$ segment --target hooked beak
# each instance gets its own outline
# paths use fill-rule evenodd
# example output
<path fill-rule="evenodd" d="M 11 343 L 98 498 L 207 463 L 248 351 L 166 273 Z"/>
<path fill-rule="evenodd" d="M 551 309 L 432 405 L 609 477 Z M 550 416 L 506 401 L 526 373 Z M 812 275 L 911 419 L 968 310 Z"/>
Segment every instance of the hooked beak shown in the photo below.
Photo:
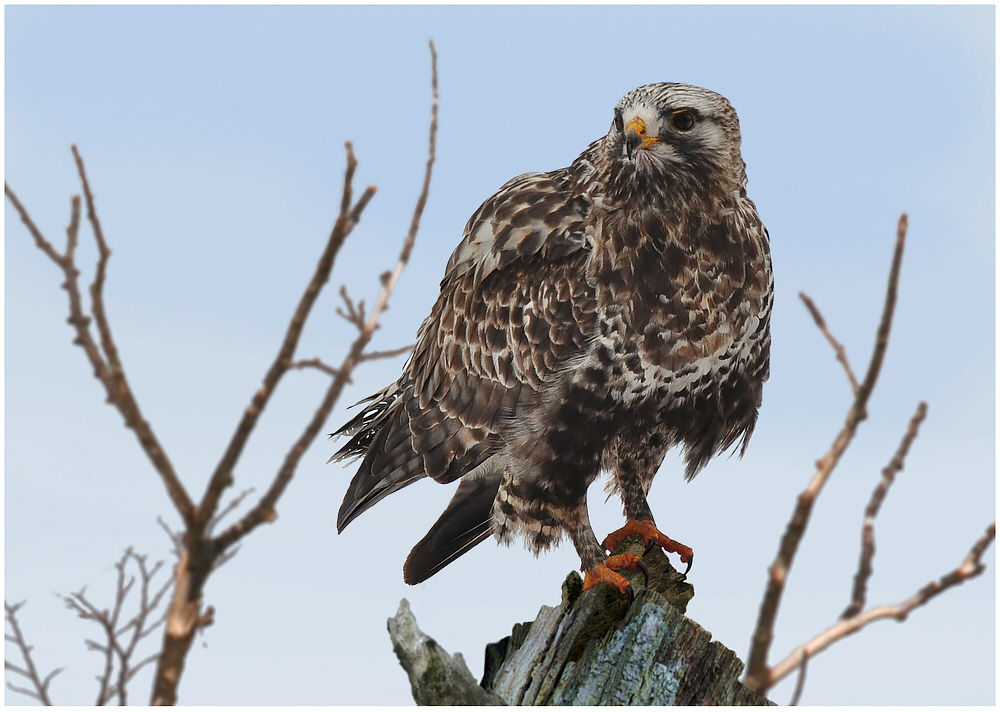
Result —
<path fill-rule="evenodd" d="M 636 150 L 646 148 L 660 139 L 654 136 L 648 136 L 645 122 L 641 119 L 637 117 L 631 120 L 625 128 L 625 142 L 627 157 L 631 161 Z"/>

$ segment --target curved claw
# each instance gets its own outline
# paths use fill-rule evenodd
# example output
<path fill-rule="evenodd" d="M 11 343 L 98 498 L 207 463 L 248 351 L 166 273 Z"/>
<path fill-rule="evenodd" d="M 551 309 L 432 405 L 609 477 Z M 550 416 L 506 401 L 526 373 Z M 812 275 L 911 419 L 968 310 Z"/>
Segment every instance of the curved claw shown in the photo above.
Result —
<path fill-rule="evenodd" d="M 642 556 L 648 554 L 654 547 L 658 546 L 671 553 L 679 554 L 682 562 L 687 564 L 685 575 L 689 572 L 693 561 L 693 552 L 690 548 L 671 539 L 658 530 L 652 520 L 639 520 L 629 519 L 622 528 L 608 535 L 603 543 L 606 550 L 612 551 L 628 537 L 637 534 L 642 536 L 646 545 Z"/>
<path fill-rule="evenodd" d="M 686 567 L 684 572 L 684 576 L 686 576 L 690 570 L 693 564 L 693 560 L 694 556 L 693 551 L 688 558 L 688 560 L 686 563 Z"/>
<path fill-rule="evenodd" d="M 642 573 L 644 577 L 644 587 L 648 587 L 649 583 L 649 570 L 646 564 L 640 559 L 636 562 L 636 566 Z"/>
<path fill-rule="evenodd" d="M 645 556 L 650 553 L 657 544 L 657 540 L 654 536 L 647 539 L 645 549 L 642 556 Z"/>

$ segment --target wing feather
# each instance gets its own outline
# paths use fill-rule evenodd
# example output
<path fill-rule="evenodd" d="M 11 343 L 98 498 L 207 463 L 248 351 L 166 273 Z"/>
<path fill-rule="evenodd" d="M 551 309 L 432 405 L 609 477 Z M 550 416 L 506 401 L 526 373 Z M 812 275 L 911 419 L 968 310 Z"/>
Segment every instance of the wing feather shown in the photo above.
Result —
<path fill-rule="evenodd" d="M 479 208 L 467 224 L 463 239 L 451 256 L 436 304 L 419 329 L 415 347 L 399 381 L 384 391 L 340 431 L 354 436 L 335 458 L 364 454 L 363 462 L 348 491 L 337 523 L 340 529 L 383 497 L 427 475 L 440 482 L 450 482 L 472 472 L 502 447 L 502 431 L 515 417 L 522 398 L 531 397 L 583 348 L 589 328 L 578 308 L 565 302 L 581 296 L 567 281 L 581 281 L 590 245 L 586 230 L 590 204 L 579 194 L 565 171 L 525 174 L 509 182 Z M 491 487 L 490 506 L 499 483 L 463 485 L 437 526 L 437 535 L 419 545 L 430 558 L 442 531 L 452 534 L 459 525 L 444 524 L 447 517 L 482 519 Z M 488 529 L 456 537 L 442 550 L 456 556 L 487 536 Z"/>

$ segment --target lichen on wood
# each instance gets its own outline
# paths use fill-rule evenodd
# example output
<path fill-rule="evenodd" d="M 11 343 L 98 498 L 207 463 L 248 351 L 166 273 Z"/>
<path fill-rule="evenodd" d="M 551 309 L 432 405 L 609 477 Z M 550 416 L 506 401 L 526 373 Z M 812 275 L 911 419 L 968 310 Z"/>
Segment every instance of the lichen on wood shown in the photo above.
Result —
<path fill-rule="evenodd" d="M 741 686 L 738 679 L 744 667 L 733 651 L 711 638 L 711 634 L 683 615 L 694 588 L 675 570 L 661 550 L 655 547 L 643 559 L 650 571 L 648 586 L 641 573 L 623 572 L 637 592 L 634 601 L 603 584 L 584 592 L 580 575 L 573 571 L 562 586 L 562 601 L 556 608 L 543 606 L 533 622 L 514 624 L 511 636 L 487 646 L 483 680 L 477 686 L 460 655 L 450 656 L 418 629 L 405 601 L 389 626 L 396 652 L 409 676 L 417 704 L 606 705 L 766 705 L 772 703 Z M 618 551 L 643 551 L 639 538 L 625 541 Z"/>

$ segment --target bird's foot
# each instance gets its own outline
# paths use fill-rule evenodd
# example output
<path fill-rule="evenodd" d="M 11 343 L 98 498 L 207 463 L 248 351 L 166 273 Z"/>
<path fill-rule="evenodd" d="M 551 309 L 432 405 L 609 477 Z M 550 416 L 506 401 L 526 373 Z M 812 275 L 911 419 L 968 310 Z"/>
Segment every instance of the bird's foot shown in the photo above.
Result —
<path fill-rule="evenodd" d="M 693 562 L 694 553 L 691 548 L 671 539 L 658 530 L 651 520 L 638 520 L 628 519 L 624 527 L 609 534 L 603 542 L 603 547 L 609 552 L 615 550 L 626 538 L 639 534 L 647 544 L 644 554 L 649 552 L 657 544 L 667 552 L 676 553 L 680 556 L 681 562 L 687 564 L 684 574 L 686 575 L 690 569 Z"/>
<path fill-rule="evenodd" d="M 583 590 L 590 589 L 600 582 L 607 583 L 615 587 L 622 593 L 627 595 L 630 601 L 634 599 L 634 591 L 629 581 L 615 571 L 625 569 L 642 571 L 646 583 L 648 584 L 648 569 L 639 556 L 632 553 L 625 553 L 607 557 L 605 562 L 585 571 L 585 576 Z"/>

